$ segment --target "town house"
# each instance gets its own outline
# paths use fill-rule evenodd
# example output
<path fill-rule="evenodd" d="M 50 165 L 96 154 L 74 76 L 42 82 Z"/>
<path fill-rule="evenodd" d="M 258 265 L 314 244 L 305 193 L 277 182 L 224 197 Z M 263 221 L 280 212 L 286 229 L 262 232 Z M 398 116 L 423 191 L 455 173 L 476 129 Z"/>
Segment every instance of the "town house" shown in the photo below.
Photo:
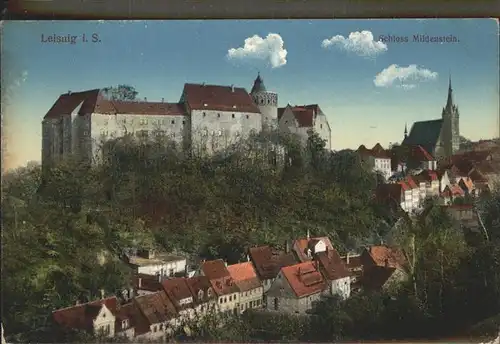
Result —
<path fill-rule="evenodd" d="M 263 296 L 263 287 L 251 262 L 245 262 L 231 265 L 227 268 L 230 274 L 239 290 L 240 294 L 239 296 L 240 312 L 243 312 L 248 309 L 257 308 L 262 308 Z"/>
<path fill-rule="evenodd" d="M 325 295 L 331 296 L 336 295 L 340 296 L 340 298 L 345 300 L 350 297 L 351 291 L 351 274 L 335 249 L 326 248 L 326 251 L 315 253 L 314 260 L 318 262 L 319 269 L 328 285 L 328 286 L 325 290 Z"/>
<path fill-rule="evenodd" d="M 134 307 L 138 310 L 135 319 L 135 340 L 155 340 L 160 339 L 172 334 L 179 325 L 178 316 L 175 307 L 164 291 L 159 291 L 154 293 L 136 297 L 133 300 Z"/>
<path fill-rule="evenodd" d="M 281 268 L 286 266 L 293 265 L 297 263 L 294 253 L 288 252 L 288 243 L 285 244 L 285 253 L 274 249 L 269 246 L 250 247 L 248 257 L 254 265 L 258 276 L 263 286 L 263 290 L 264 294 L 269 290 L 272 283 L 276 278 Z M 265 294 L 264 296 L 264 304 L 266 301 Z"/>
<path fill-rule="evenodd" d="M 193 296 L 195 308 L 194 308 L 196 317 L 199 318 L 204 316 L 208 314 L 212 314 L 218 311 L 217 306 L 217 296 L 215 293 L 207 276 L 194 276 L 185 280 Z"/>
<path fill-rule="evenodd" d="M 178 315 L 178 320 L 182 323 L 188 322 L 194 318 L 195 311 L 194 298 L 188 285 L 185 278 L 171 278 L 171 279 L 162 280 L 161 284 L 167 296 L 174 306 Z"/>
<path fill-rule="evenodd" d="M 116 333 L 115 329 L 116 313 L 119 303 L 117 297 L 111 297 L 103 299 L 60 309 L 52 312 L 52 318 L 56 325 L 60 326 L 60 328 L 80 330 L 91 333 L 95 335 L 102 335 L 108 337 L 113 337 Z"/>
<path fill-rule="evenodd" d="M 267 306 L 267 310 L 295 314 L 304 314 L 311 310 L 316 302 L 320 300 L 325 288 L 327 288 L 327 284 L 322 275 L 318 270 L 318 262 L 307 261 L 307 262 L 285 267 L 281 269 L 276 279 L 273 283 L 267 294 L 268 298 Z"/>
<path fill-rule="evenodd" d="M 216 260 L 208 261 L 203 262 L 200 269 L 200 274 L 208 277 L 212 287 L 218 297 L 218 307 L 220 312 L 238 314 L 239 312 L 239 290 L 229 272 L 225 263 L 221 258 Z"/>
<path fill-rule="evenodd" d="M 396 248 L 383 245 L 371 246 L 363 250 L 361 254 L 361 261 L 364 269 L 362 280 L 363 288 L 368 289 L 383 289 L 390 290 L 397 286 L 402 282 L 408 279 L 408 275 L 406 271 L 406 259 L 402 251 Z"/>
<path fill-rule="evenodd" d="M 360 146 L 357 151 L 362 161 L 367 164 L 372 171 L 378 172 L 387 180 L 391 177 L 392 173 L 391 163 L 392 157 L 390 152 L 386 150 L 378 143 L 371 149 L 368 149 L 363 145 Z"/>

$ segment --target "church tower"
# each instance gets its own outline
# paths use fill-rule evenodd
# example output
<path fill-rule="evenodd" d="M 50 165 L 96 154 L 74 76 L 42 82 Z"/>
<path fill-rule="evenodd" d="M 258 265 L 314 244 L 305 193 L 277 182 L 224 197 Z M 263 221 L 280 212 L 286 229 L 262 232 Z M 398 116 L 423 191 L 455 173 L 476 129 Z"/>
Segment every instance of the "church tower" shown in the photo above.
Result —
<path fill-rule="evenodd" d="M 267 91 L 263 81 L 259 73 L 255 80 L 250 94 L 253 100 L 260 110 L 262 116 L 262 120 L 263 130 L 266 131 L 270 129 L 276 129 L 278 125 L 278 97 L 277 93 Z"/>
<path fill-rule="evenodd" d="M 442 143 L 444 150 L 446 156 L 450 156 L 454 154 L 459 150 L 460 144 L 459 116 L 458 107 L 454 104 L 453 97 L 453 93 L 451 79 L 450 75 L 449 81 L 448 96 L 446 105 L 442 111 Z"/>

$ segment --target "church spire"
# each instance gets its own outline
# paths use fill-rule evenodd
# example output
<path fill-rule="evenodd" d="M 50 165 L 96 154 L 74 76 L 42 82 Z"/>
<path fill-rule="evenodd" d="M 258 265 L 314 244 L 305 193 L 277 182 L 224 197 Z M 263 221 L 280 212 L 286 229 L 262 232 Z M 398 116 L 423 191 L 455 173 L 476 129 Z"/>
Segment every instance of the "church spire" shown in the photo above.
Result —
<path fill-rule="evenodd" d="M 451 78 L 451 74 L 450 72 L 449 78 L 449 82 L 448 95 L 446 107 L 447 109 L 451 109 L 453 107 L 453 103 L 452 86 Z"/>

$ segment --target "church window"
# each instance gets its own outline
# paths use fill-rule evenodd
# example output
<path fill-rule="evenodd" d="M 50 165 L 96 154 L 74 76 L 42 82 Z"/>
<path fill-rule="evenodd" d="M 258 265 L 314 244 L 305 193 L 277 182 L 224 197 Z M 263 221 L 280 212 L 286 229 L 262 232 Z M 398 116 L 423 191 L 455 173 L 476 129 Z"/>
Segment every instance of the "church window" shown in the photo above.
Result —
<path fill-rule="evenodd" d="M 235 118 L 235 114 L 232 114 L 232 118 L 234 119 Z"/>

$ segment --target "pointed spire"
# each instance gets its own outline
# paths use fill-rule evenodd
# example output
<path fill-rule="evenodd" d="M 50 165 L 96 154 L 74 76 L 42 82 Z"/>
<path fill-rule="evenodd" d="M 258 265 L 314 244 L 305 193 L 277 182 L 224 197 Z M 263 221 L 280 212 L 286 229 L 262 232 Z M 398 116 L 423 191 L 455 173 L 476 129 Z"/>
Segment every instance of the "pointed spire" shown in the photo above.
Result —
<path fill-rule="evenodd" d="M 453 100 L 452 89 L 451 76 L 451 72 L 449 75 L 449 83 L 448 94 L 446 106 L 446 109 L 451 109 L 453 106 Z"/>
<path fill-rule="evenodd" d="M 254 82 L 254 84 L 252 88 L 251 93 L 262 92 L 266 92 L 266 89 L 262 79 L 260 75 L 260 71 L 258 71 L 258 73 L 257 77 Z"/>

